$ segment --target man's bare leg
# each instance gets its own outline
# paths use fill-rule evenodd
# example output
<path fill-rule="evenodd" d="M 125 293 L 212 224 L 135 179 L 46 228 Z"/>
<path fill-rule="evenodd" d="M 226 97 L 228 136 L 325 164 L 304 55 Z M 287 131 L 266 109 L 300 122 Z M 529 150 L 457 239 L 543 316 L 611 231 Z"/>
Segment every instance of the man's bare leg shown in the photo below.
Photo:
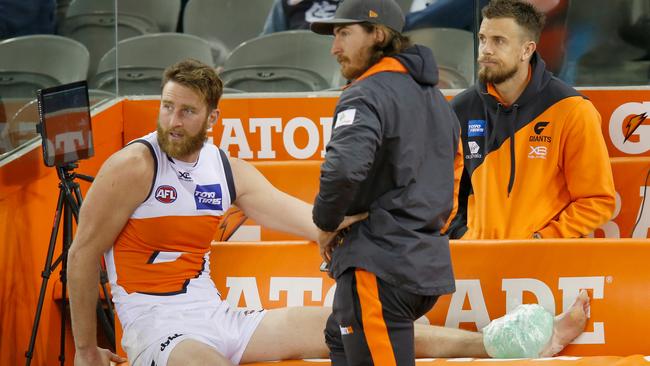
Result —
<path fill-rule="evenodd" d="M 331 307 L 288 307 L 268 310 L 257 328 L 244 352 L 241 363 L 289 359 L 320 358 L 329 358 L 329 350 L 325 343 L 324 330 L 327 319 L 331 313 Z"/>
<path fill-rule="evenodd" d="M 581 290 L 573 305 L 565 312 L 555 317 L 553 333 L 551 340 L 544 350 L 540 353 L 540 357 L 549 357 L 558 354 L 561 350 L 582 333 L 585 327 L 588 317 L 590 301 L 586 290 Z"/>
<path fill-rule="evenodd" d="M 242 357 L 242 363 L 287 359 L 324 358 L 329 357 L 329 350 L 325 343 L 323 330 L 332 309 L 328 307 L 294 307 L 269 310 L 254 333 Z M 482 334 L 463 330 L 419 324 L 415 324 L 415 335 L 416 357 L 488 357 L 483 346 Z"/>
<path fill-rule="evenodd" d="M 484 358 L 489 357 L 483 345 L 483 337 L 482 333 L 474 332 L 453 328 L 420 324 L 415 323 L 415 343 L 416 357 L 423 358 L 446 358 L 461 357 Z"/>
<path fill-rule="evenodd" d="M 269 310 L 253 335 L 243 355 L 242 363 L 250 362 L 289 359 L 326 358 L 330 353 L 325 343 L 323 331 L 328 317 L 332 309 L 328 307 L 293 307 Z M 459 357 L 485 358 L 489 357 L 484 347 L 482 333 L 466 331 L 458 329 L 426 325 L 415 323 L 415 337 L 416 357 L 442 358 Z M 583 331 L 586 324 L 589 301 L 587 292 L 583 290 L 569 310 L 555 317 L 552 340 L 540 356 L 545 357 L 557 354 Z"/>
<path fill-rule="evenodd" d="M 212 347 L 198 341 L 189 339 L 178 343 L 171 352 L 166 366 L 232 366 L 233 364 Z"/>

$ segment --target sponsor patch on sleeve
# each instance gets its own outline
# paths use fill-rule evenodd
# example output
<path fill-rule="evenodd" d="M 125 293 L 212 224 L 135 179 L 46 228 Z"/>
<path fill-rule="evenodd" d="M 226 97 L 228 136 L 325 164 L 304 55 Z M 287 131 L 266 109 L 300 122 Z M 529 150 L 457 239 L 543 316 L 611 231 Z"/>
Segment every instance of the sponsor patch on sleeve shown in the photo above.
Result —
<path fill-rule="evenodd" d="M 469 120 L 468 123 L 468 137 L 479 137 L 485 136 L 485 131 L 486 121 L 484 120 Z"/>
<path fill-rule="evenodd" d="M 347 125 L 351 125 L 354 121 L 356 113 L 356 109 L 349 109 L 338 113 L 336 118 L 335 127 L 336 128 Z"/>
<path fill-rule="evenodd" d="M 211 185 L 197 185 L 194 193 L 194 197 L 196 204 L 197 210 L 222 210 L 222 192 L 220 184 L 213 184 Z"/>

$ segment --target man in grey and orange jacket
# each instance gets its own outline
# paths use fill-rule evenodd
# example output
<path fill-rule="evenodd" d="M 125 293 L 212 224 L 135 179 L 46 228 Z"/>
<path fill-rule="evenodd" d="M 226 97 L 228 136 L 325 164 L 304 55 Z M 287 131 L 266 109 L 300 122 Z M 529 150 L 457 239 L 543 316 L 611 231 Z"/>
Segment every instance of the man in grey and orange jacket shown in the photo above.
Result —
<path fill-rule="evenodd" d="M 590 101 L 547 71 L 543 60 L 536 51 L 536 42 L 543 26 L 543 16 L 529 4 L 514 0 L 493 0 L 483 11 L 483 20 L 479 33 L 479 83 L 454 98 L 452 103 L 460 123 L 465 168 L 461 179 L 458 197 L 458 211 L 449 228 L 450 237 L 468 239 L 568 238 L 585 236 L 611 218 L 615 205 L 615 193 L 610 164 L 600 125 L 600 115 Z"/>

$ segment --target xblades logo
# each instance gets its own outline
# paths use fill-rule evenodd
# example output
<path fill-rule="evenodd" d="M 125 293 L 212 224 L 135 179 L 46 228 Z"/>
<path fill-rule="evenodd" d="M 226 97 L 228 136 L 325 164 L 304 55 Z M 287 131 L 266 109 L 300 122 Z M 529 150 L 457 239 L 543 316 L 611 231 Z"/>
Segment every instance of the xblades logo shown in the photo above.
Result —
<path fill-rule="evenodd" d="M 178 177 L 180 180 L 191 181 L 192 181 L 192 179 L 189 172 L 178 172 Z"/>
<path fill-rule="evenodd" d="M 624 138 L 624 143 L 628 141 L 628 140 L 633 134 L 637 129 L 647 118 L 647 113 L 641 113 L 643 114 L 634 115 L 628 119 L 626 124 L 625 125 L 626 130 Z"/>
<path fill-rule="evenodd" d="M 530 150 L 528 156 L 528 158 L 535 159 L 546 159 L 547 154 L 548 150 L 547 147 L 543 146 L 529 146 Z"/>
<path fill-rule="evenodd" d="M 544 128 L 551 122 L 542 121 L 544 122 L 538 122 L 534 127 L 534 132 L 538 135 L 539 135 L 543 132 Z"/>

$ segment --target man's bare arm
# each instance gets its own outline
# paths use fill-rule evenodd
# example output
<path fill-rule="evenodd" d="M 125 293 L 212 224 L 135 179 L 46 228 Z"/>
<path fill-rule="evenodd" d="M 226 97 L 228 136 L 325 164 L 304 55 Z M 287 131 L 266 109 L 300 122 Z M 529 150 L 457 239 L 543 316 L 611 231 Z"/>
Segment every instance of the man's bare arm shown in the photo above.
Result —
<path fill-rule="evenodd" d="M 137 143 L 127 147 L 110 157 L 103 165 L 89 191 L 81 209 L 77 231 L 69 252 L 67 275 L 69 284 L 72 325 L 76 348 L 75 365 L 98 364 L 108 365 L 109 357 L 116 361 L 107 351 L 98 349 L 96 341 L 96 318 L 95 311 L 98 294 L 97 288 L 98 280 L 98 266 L 102 255 L 109 250 L 131 215 L 140 203 L 144 201 L 151 187 L 153 175 L 153 158 L 145 145 Z"/>
<path fill-rule="evenodd" d="M 311 219 L 311 212 L 312 206 L 275 188 L 257 169 L 250 164 L 240 159 L 229 158 L 233 173 L 237 195 L 235 204 L 244 211 L 246 215 L 265 227 L 293 234 L 312 240 L 317 240 L 317 230 Z"/>
<path fill-rule="evenodd" d="M 231 158 L 230 162 L 234 177 L 237 195 L 236 205 L 242 209 L 246 215 L 261 225 L 273 229 L 301 236 L 313 241 L 330 243 L 338 231 L 366 218 L 366 213 L 350 216 L 346 216 L 335 232 L 323 233 L 314 224 L 312 218 L 312 205 L 304 202 L 275 188 L 256 168 L 243 160 Z"/>

